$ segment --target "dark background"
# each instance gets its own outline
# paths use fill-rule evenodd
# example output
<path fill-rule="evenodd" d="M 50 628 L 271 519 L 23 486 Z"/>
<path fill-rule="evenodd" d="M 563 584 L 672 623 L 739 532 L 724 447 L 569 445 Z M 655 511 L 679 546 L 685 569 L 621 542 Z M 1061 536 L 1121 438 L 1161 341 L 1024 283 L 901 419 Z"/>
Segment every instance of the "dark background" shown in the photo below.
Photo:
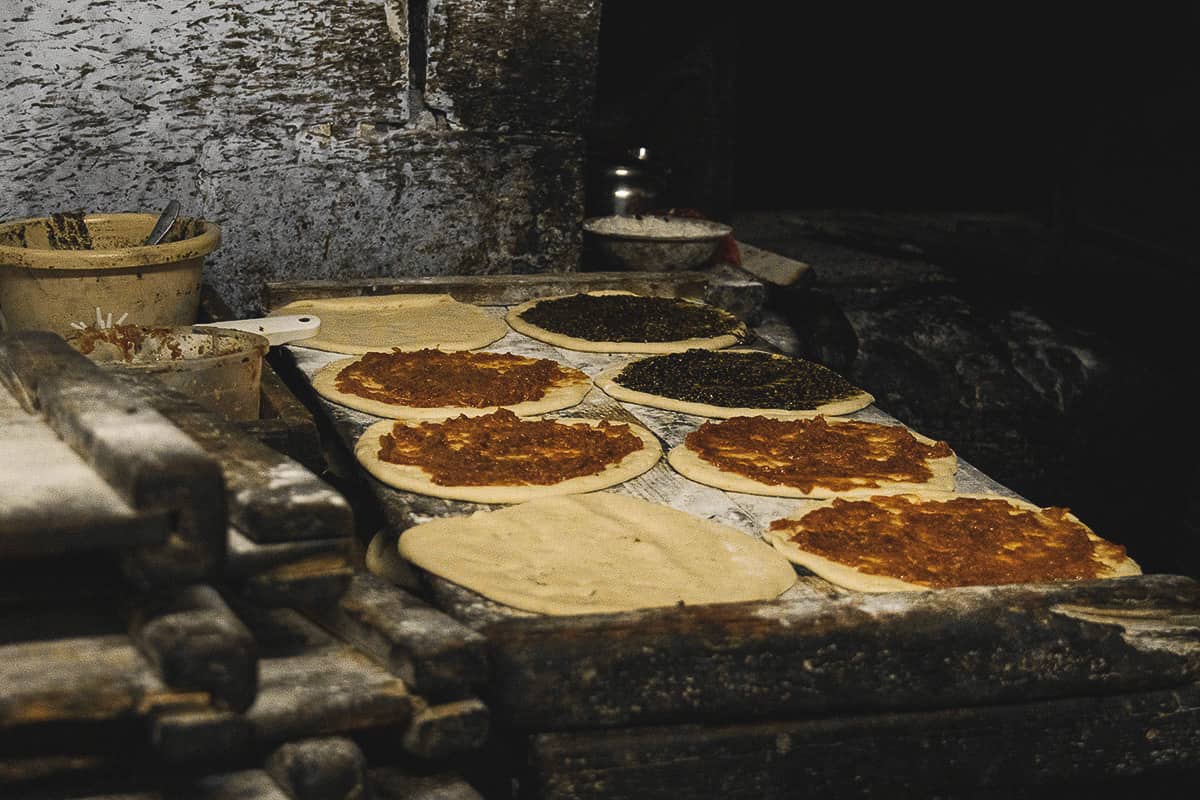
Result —
<path fill-rule="evenodd" d="M 708 4 L 607 0 L 603 6 L 596 110 L 588 136 L 590 177 L 629 147 L 647 146 L 663 180 L 659 206 L 697 209 L 747 232 L 746 221 L 763 212 L 839 213 L 839 243 L 890 256 L 925 259 L 939 275 L 948 270 L 981 318 L 997 319 L 1013 308 L 1029 308 L 1053 330 L 1080 339 L 1105 364 L 1104 381 L 1077 387 L 1078 410 L 1027 425 L 1010 407 L 998 435 L 1028 442 L 1006 454 L 987 449 L 959 451 L 987 473 L 1032 499 L 1069 505 L 1099 529 L 1124 532 L 1124 542 L 1149 570 L 1200 574 L 1199 437 L 1192 419 L 1197 306 L 1196 194 L 1200 189 L 1200 27 L 1196 10 L 1184 8 L 1151 12 L 1090 4 L 1085 9 L 856 7 L 845 4 Z M 950 425 L 987 427 L 986 408 L 978 420 L 902 419 L 934 436 Z M 814 263 L 819 289 L 832 275 Z M 1060 438 L 1072 452 L 1055 451 Z"/>

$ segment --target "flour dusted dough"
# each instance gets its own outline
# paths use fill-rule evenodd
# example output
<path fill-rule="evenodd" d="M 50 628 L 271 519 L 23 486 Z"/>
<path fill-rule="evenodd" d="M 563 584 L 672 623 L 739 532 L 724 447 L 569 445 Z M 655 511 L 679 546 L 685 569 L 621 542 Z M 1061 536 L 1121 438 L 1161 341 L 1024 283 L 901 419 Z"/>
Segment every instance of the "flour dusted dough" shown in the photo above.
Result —
<path fill-rule="evenodd" d="M 480 308 L 457 301 L 447 294 L 394 294 L 380 296 L 328 298 L 296 301 L 272 310 L 270 315 L 313 314 L 321 319 L 320 329 L 315 337 L 299 341 L 297 345 L 321 350 L 351 354 L 398 349 L 405 351 L 433 348 L 449 351 L 477 349 L 496 341 L 508 333 L 505 322 Z"/>
<path fill-rule="evenodd" d="M 489 414 L 501 408 L 507 408 L 519 416 L 534 416 L 571 407 L 582 401 L 592 386 L 590 378 L 583 371 L 571 370 L 578 375 L 573 382 L 552 387 L 539 399 L 501 406 L 474 407 L 462 406 L 421 407 L 388 403 L 343 392 L 336 387 L 336 378 L 339 372 L 358 359 L 348 358 L 331 362 L 316 372 L 311 379 L 315 391 L 326 399 L 344 406 L 385 418 L 436 420 L 464 415 L 473 416 Z"/>
<path fill-rule="evenodd" d="M 932 591 L 930 587 L 905 581 L 898 578 L 864 572 L 852 566 L 832 560 L 805 550 L 790 540 L 786 532 L 767 529 L 763 537 L 791 561 L 809 570 L 833 584 L 853 591 L 870 592 L 913 591 Z M 1017 498 L 975 493 L 928 493 L 916 491 L 907 493 L 917 503 L 945 501 L 953 498 L 972 497 L 1004 500 L 1015 508 L 1036 511 L 1041 507 Z M 1141 569 L 1133 559 L 1126 557 L 1121 559 L 1109 558 L 1100 553 L 1099 558 L 1107 569 L 1098 577 L 1107 578 L 1141 574 Z M 789 519 L 801 519 L 806 515 L 830 505 L 834 500 L 829 499 L 806 504 L 802 509 L 791 515 Z M 1106 542 L 1089 529 L 1088 538 L 1095 542 Z M 1068 513 L 1068 519 L 1079 522 L 1077 517 Z"/>
<path fill-rule="evenodd" d="M 407 529 L 399 538 L 400 556 L 424 569 L 505 605 L 528 611 L 557 615 L 614 612 L 653 607 L 774 599 L 794 584 L 797 576 L 787 559 L 760 541 L 729 527 L 664 506 L 621 494 L 601 492 L 591 494 L 544 498 L 494 511 L 482 511 L 468 517 L 443 518 Z"/>
<path fill-rule="evenodd" d="M 392 431 L 393 420 L 383 420 L 368 427 L 356 443 L 355 455 L 361 465 L 377 479 L 395 488 L 438 497 L 472 502 L 501 504 L 518 503 L 544 496 L 590 492 L 616 485 L 646 472 L 660 460 L 662 453 L 658 440 L 651 432 L 636 424 L 629 424 L 629 428 L 642 442 L 641 449 L 631 452 L 620 461 L 609 465 L 597 474 L 571 478 L 556 484 L 538 485 L 445 485 L 434 483 L 426 471 L 417 466 L 384 461 L 378 457 L 380 437 Z M 561 424 L 598 426 L 601 419 L 558 419 Z"/>
<path fill-rule="evenodd" d="M 763 483 L 743 475 L 723 470 L 703 459 L 683 442 L 668 452 L 668 462 L 677 472 L 694 481 L 729 491 L 781 497 L 812 498 L 855 497 L 916 491 L 951 492 L 955 489 L 956 455 L 926 460 L 926 465 L 933 474 L 929 481 L 921 483 L 896 481 L 884 482 L 880 485 L 837 490 L 817 485 L 809 492 L 797 487 Z M 914 431 L 909 431 L 915 439 L 923 444 L 932 445 L 935 441 Z M 828 425 L 843 424 L 837 419 L 826 419 Z"/>
<path fill-rule="evenodd" d="M 811 409 L 788 409 L 720 406 L 713 404 L 681 400 L 663 395 L 644 392 L 628 388 L 617 381 L 618 375 L 634 361 L 625 361 L 611 366 L 597 374 L 593 380 L 596 386 L 616 400 L 698 416 L 717 418 L 724 418 L 740 416 L 764 415 L 784 419 L 796 419 L 824 415 L 843 415 L 852 413 L 868 406 L 874 402 L 874 397 L 861 389 L 857 395 L 820 404 Z M 724 352 L 754 352 L 740 349 L 732 349 Z M 787 359 L 787 356 L 772 354 L 776 358 Z"/>
<path fill-rule="evenodd" d="M 611 353 L 675 353 L 694 348 L 711 349 L 721 349 L 744 341 L 749 331 L 744 324 L 726 312 L 730 320 L 730 333 L 719 336 L 668 341 L 645 342 L 629 341 L 616 342 L 587 340 L 547 330 L 525 320 L 521 315 L 527 310 L 542 302 L 548 302 L 570 296 L 565 295 L 557 297 L 548 297 L 531 300 L 512 308 L 506 315 L 507 324 L 518 332 L 554 346 L 577 351 Z M 613 290 L 601 290 L 583 293 L 594 296 L 636 295 L 632 292 Z"/>

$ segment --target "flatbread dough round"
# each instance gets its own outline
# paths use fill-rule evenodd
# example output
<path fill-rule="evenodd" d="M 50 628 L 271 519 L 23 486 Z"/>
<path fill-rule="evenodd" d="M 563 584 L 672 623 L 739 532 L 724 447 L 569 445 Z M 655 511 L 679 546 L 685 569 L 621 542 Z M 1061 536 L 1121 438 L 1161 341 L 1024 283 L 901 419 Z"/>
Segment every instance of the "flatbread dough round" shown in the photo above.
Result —
<path fill-rule="evenodd" d="M 833 584 L 853 591 L 870 592 L 913 591 L 931 591 L 932 587 L 884 574 L 874 574 L 801 548 L 786 531 L 768 529 L 763 537 L 794 563 L 804 567 Z M 1125 554 L 1124 549 L 1099 537 L 1071 513 L 1067 513 L 1065 518 L 1083 526 L 1089 539 L 1096 547 L 1096 557 L 1103 565 L 1096 578 L 1108 578 L 1142 574 L 1139 565 Z M 1018 498 L 974 493 L 958 493 L 950 494 L 914 492 L 888 497 L 921 505 L 927 513 L 934 513 L 938 505 L 960 498 L 973 498 L 1004 501 L 1016 511 L 1030 511 L 1041 515 L 1047 510 Z M 804 508 L 784 519 L 801 520 L 809 514 L 829 507 L 844 500 L 831 499 L 807 504 Z M 953 547 L 970 548 L 970 542 L 948 539 L 943 546 L 947 552 Z M 994 554 L 981 551 L 967 554 L 971 560 L 987 559 Z M 870 498 L 861 498 L 851 502 L 869 502 Z"/>
<path fill-rule="evenodd" d="M 631 432 L 641 440 L 642 446 L 596 474 L 575 477 L 553 484 L 463 485 L 444 485 L 433 482 L 430 473 L 417 466 L 384 461 L 378 455 L 380 438 L 391 431 L 393 425 L 407 423 L 388 419 L 375 423 L 368 427 L 356 443 L 355 456 L 367 471 L 382 482 L 398 489 L 439 497 L 482 503 L 503 504 L 518 503 L 545 496 L 590 492 L 616 485 L 646 472 L 660 460 L 662 452 L 658 439 L 651 432 L 636 424 L 627 423 Z M 598 426 L 602 420 L 566 418 L 555 421 L 561 424 Z"/>
<path fill-rule="evenodd" d="M 610 366 L 595 376 L 594 383 L 608 395 L 620 401 L 698 416 L 720 418 L 740 416 L 763 415 L 780 418 L 804 418 L 819 415 L 842 415 L 852 413 L 866 407 L 874 402 L 874 397 L 864 390 L 856 389 L 854 394 L 814 404 L 811 408 L 799 409 L 741 406 L 725 406 L 709 403 L 679 399 L 675 397 L 632 389 L 620 383 L 619 378 L 626 368 L 639 362 L 664 356 L 649 356 L 645 358 L 634 359 Z M 788 356 L 740 348 L 713 352 L 714 356 L 741 353 L 754 353 L 787 362 L 799 361 Z M 811 367 L 821 370 L 829 369 L 812 362 Z"/>
<path fill-rule="evenodd" d="M 559 615 L 616 612 L 652 607 L 766 600 L 779 596 L 796 582 L 796 572 L 787 559 L 762 542 L 735 529 L 664 506 L 621 494 L 598 493 L 539 499 L 502 509 L 436 520 L 405 530 L 399 538 L 400 556 L 426 570 L 508 606 L 534 612 Z"/>
<path fill-rule="evenodd" d="M 321 324 L 316 337 L 297 341 L 294 345 L 327 351 L 353 354 L 398 349 L 408 351 L 429 348 L 449 351 L 477 349 L 496 341 L 508 333 L 507 323 L 478 307 L 457 301 L 447 294 L 393 294 L 376 296 L 325 298 L 296 301 L 271 310 L 270 315 L 312 314 L 320 318 Z"/>
<path fill-rule="evenodd" d="M 742 474 L 724 470 L 700 457 L 685 441 L 668 452 L 668 462 L 677 472 L 694 481 L 729 491 L 781 497 L 813 498 L 855 497 L 916 491 L 949 492 L 954 491 L 958 457 L 952 453 L 948 456 L 926 459 L 925 464 L 932 474 L 928 481 L 918 482 L 899 480 L 862 480 L 863 485 L 852 488 L 838 488 L 817 484 L 808 489 L 799 486 L 764 483 Z M 856 429 L 869 431 L 878 428 L 904 428 L 900 425 L 890 426 L 869 422 L 826 419 L 828 425 L 850 425 Z M 933 446 L 938 442 L 908 429 L 913 439 L 924 445 Z M 798 424 L 805 424 L 806 420 L 794 420 Z M 803 455 L 802 448 L 797 446 L 798 454 Z M 819 475 L 813 474 L 813 480 L 819 480 Z"/>
<path fill-rule="evenodd" d="M 604 341 L 590 340 L 545 329 L 525 319 L 522 315 L 537 305 L 566 299 L 575 295 L 558 296 L 533 299 L 512 308 L 506 316 L 507 324 L 520 333 L 555 346 L 578 351 L 610 353 L 673 353 L 695 348 L 704 349 L 720 349 L 744 341 L 748 336 L 747 326 L 731 314 L 721 309 L 692 301 L 685 301 L 700 308 L 709 309 L 728 319 L 729 329 L 726 334 L 667 341 Z M 594 297 L 617 296 L 639 296 L 628 291 L 603 290 L 578 294 Z M 666 301 L 672 298 L 654 298 Z"/>
<path fill-rule="evenodd" d="M 463 415 L 474 416 L 492 413 L 500 408 L 505 408 L 520 416 L 532 416 L 568 408 L 580 403 L 593 386 L 590 377 L 580 370 L 560 364 L 570 377 L 569 381 L 551 386 L 541 398 L 503 405 L 475 406 L 415 406 L 389 403 L 341 391 L 336 384 L 337 375 L 346 367 L 363 357 L 359 356 L 330 362 L 315 373 L 311 380 L 314 390 L 323 397 L 341 405 L 381 417 L 400 419 L 443 419 Z"/>

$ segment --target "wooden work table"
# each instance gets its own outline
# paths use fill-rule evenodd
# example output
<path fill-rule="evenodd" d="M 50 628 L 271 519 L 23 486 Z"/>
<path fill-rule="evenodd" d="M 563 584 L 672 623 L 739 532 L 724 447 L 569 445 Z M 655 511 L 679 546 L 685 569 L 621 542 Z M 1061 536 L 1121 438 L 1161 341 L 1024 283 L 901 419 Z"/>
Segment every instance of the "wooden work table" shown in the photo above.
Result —
<path fill-rule="evenodd" d="M 499 787 L 515 779 L 521 797 L 842 797 L 855 794 L 965 796 L 1052 793 L 1145 785 L 1165 787 L 1200 774 L 1200 587 L 1188 577 L 1160 574 L 1078 583 L 963 588 L 919 593 L 861 594 L 840 589 L 801 569 L 797 585 L 774 601 L 654 609 L 614 614 L 543 616 L 517 611 L 398 562 L 393 545 L 406 528 L 427 520 L 488 507 L 392 490 L 363 472 L 360 476 L 386 522 L 372 543 L 377 570 L 487 640 L 488 678 L 482 696 L 492 717 L 490 750 Z M 530 297 L 596 288 L 621 288 L 706 299 L 739 298 L 741 314 L 767 324 L 753 298 L 763 285 L 742 273 L 743 287 L 731 291 L 724 273 L 628 273 L 377 281 L 355 285 L 313 282 L 267 286 L 267 307 L 310 296 L 440 290 L 499 314 Z M 767 522 L 792 510 L 796 501 L 726 492 L 694 484 L 663 463 L 615 489 L 723 522 L 755 536 Z M 669 449 L 702 419 L 618 402 L 594 388 L 582 404 L 558 416 L 599 416 L 646 425 Z M 511 332 L 488 349 L 554 358 L 593 374 L 622 357 L 557 349 Z M 378 418 L 311 397 L 346 450 Z M 302 381 L 338 355 L 296 345 L 283 352 Z M 959 489 L 1013 495 L 1010 490 L 963 462 L 957 476 Z M 895 421 L 883 410 L 872 406 L 852 416 L 872 421 Z"/>

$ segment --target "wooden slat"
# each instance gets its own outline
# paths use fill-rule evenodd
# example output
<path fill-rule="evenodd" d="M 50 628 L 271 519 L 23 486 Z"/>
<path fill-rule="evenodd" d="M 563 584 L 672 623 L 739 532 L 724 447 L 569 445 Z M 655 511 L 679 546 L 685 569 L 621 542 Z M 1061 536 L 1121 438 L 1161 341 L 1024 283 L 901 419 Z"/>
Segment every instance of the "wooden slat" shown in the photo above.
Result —
<path fill-rule="evenodd" d="M 162 511 L 137 512 L 128 506 L 40 417 L 25 412 L 0 385 L 0 481 L 0 558 L 42 556 L 109 548 L 124 548 L 162 542 L 168 533 L 167 514 Z"/>
<path fill-rule="evenodd" d="M 369 573 L 357 573 L 337 603 L 309 610 L 312 617 L 338 636 L 374 658 L 406 683 L 415 693 L 460 697 L 485 684 L 489 678 L 485 638 L 401 589 Z"/>
<path fill-rule="evenodd" d="M 346 537 L 353 532 L 353 512 L 342 495 L 299 463 L 252 437 L 231 421 L 224 419 L 148 375 L 120 373 L 113 376 L 132 398 L 151 406 L 194 440 L 219 463 L 228 493 L 229 520 L 246 536 L 257 542 L 269 542 Z"/>
<path fill-rule="evenodd" d="M 298 740 L 281 745 L 266 759 L 265 770 L 292 800 L 361 800 L 367 793 L 366 759 L 355 743 L 348 738 L 331 736 Z"/>
<path fill-rule="evenodd" d="M 345 537 L 326 539 L 307 539 L 288 542 L 258 543 L 251 540 L 235 528 L 231 526 L 228 531 L 228 547 L 226 563 L 223 572 L 224 578 L 231 581 L 241 581 L 263 572 L 316 557 L 326 556 L 345 557 L 351 544 L 350 538 Z"/>
<path fill-rule="evenodd" d="M 486 706 L 480 699 L 471 698 L 432 705 L 423 702 L 418 703 L 412 719 L 402 737 L 403 747 L 406 752 L 419 758 L 432 760 L 444 759 L 478 750 L 485 744 L 490 728 L 490 716 Z"/>
<path fill-rule="evenodd" d="M 292 739 L 330 734 L 342 734 L 377 727 L 406 725 L 412 716 L 414 700 L 402 681 L 350 646 L 340 643 L 297 612 L 284 609 L 254 612 L 238 607 L 239 613 L 247 622 L 260 645 L 259 693 L 255 702 L 245 713 L 255 746 L 278 744 Z"/>
<path fill-rule="evenodd" d="M 131 572 L 145 582 L 183 582 L 205 578 L 217 572 L 224 555 L 226 515 L 223 480 L 218 465 L 190 439 L 150 406 L 131 399 L 124 388 L 109 374 L 70 347 L 57 334 L 41 331 L 23 331 L 0 337 L 0 378 L 22 404 L 35 404 L 53 430 L 131 507 L 140 512 L 168 512 L 175 528 L 164 545 L 140 548 L 130 562 Z"/>
<path fill-rule="evenodd" d="M 398 767 L 387 766 L 369 769 L 368 776 L 372 800 L 483 800 L 483 796 L 459 775 L 452 772 L 425 774 L 410 772 Z"/>
<path fill-rule="evenodd" d="M 243 711 L 254 701 L 257 689 L 257 647 L 250 632 L 225 603 L 213 586 L 197 584 L 150 602 L 144 601 L 133 613 L 131 623 L 132 636 L 143 653 L 156 668 L 165 684 L 177 689 L 193 689 L 208 692 L 215 708 Z"/>
<path fill-rule="evenodd" d="M 696 720 L 734 720 L 852 712 L 856 710 L 969 706 L 1086 694 L 1148 691 L 1189 684 L 1200 678 L 1200 637 L 1196 636 L 1200 584 L 1181 576 L 1140 577 L 1053 586 L 974 587 L 965 589 L 661 609 L 626 614 L 509 619 L 485 625 L 494 670 L 488 704 L 498 721 L 524 730 L 544 730 Z"/>
<path fill-rule="evenodd" d="M 342 553 L 321 553 L 292 561 L 262 570 L 241 581 L 230 582 L 242 598 L 266 607 L 319 607 L 335 602 L 349 586 L 355 570 Z"/>
<path fill-rule="evenodd" d="M 143 657 L 127 636 L 104 635 L 5 645 L 0 648 L 0 713 L 0 730 L 38 724 L 118 720 L 130 717 L 146 717 L 159 711 L 206 708 L 210 700 L 206 692 L 173 690 L 163 684 L 156 671 Z"/>
<path fill-rule="evenodd" d="M 766 797 L 844 798 L 853 796 L 1006 798 L 1011 797 L 1130 797 L 1149 792 L 1155 796 L 1185 797 L 1200 776 L 1200 688 L 1193 684 L 1176 690 L 927 712 L 868 714 L 729 725 L 690 725 L 536 735 L 531 740 L 531 775 L 522 785 L 531 800 L 563 797 L 614 800 L 690 799 L 757 800 Z"/>

